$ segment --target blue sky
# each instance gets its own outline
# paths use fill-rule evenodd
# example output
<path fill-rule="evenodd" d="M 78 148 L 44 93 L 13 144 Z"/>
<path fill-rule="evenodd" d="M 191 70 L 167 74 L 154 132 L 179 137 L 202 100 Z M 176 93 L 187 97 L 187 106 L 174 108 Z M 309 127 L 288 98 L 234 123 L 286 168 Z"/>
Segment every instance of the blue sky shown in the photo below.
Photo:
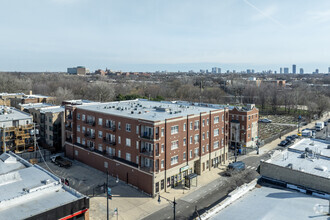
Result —
<path fill-rule="evenodd" d="M 224 70 L 253 68 L 257 70 L 270 69 L 278 70 L 282 66 L 290 66 L 294 63 L 310 72 L 318 68 L 324 73 L 330 65 L 330 1 L 326 0 L 267 0 L 115 0 L 1 0 L 0 5 L 0 71 L 66 71 L 66 67 L 83 65 L 93 70 L 98 68 L 128 71 L 152 71 L 161 70 L 178 71 L 196 70 L 218 66 Z"/>

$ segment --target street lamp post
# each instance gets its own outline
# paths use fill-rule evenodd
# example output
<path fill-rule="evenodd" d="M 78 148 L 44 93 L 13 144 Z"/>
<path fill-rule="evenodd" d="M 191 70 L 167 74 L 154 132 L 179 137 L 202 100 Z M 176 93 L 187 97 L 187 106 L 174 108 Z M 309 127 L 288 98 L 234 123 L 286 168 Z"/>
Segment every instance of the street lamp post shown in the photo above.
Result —
<path fill-rule="evenodd" d="M 177 204 L 175 200 L 175 197 L 173 201 L 170 200 L 164 197 L 160 196 L 160 193 L 158 196 L 158 203 L 162 202 L 161 201 L 161 198 L 165 199 L 167 201 L 171 204 L 173 205 L 173 214 L 174 218 L 173 219 L 175 220 L 176 218 L 176 213 L 175 208 L 176 210 L 176 204 Z"/>

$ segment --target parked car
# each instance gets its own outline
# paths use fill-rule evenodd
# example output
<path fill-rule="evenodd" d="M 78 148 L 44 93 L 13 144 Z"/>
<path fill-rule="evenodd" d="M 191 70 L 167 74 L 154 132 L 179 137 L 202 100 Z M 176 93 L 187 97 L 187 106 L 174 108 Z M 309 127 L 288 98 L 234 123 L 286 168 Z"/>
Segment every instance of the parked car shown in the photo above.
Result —
<path fill-rule="evenodd" d="M 288 142 L 285 140 L 281 141 L 278 145 L 279 146 L 283 146 L 283 147 L 287 145 Z"/>
<path fill-rule="evenodd" d="M 297 139 L 299 136 L 295 134 L 291 136 L 293 139 Z"/>
<path fill-rule="evenodd" d="M 328 121 L 324 121 L 324 126 L 327 126 L 328 125 Z"/>
<path fill-rule="evenodd" d="M 51 162 L 52 162 L 61 167 L 63 167 L 68 168 L 72 166 L 72 162 L 66 159 L 59 155 L 56 155 L 51 157 Z"/>
<path fill-rule="evenodd" d="M 270 123 L 273 121 L 271 120 L 266 118 L 264 119 L 260 119 L 259 122 L 264 123 Z"/>
<path fill-rule="evenodd" d="M 231 176 L 244 170 L 245 170 L 245 163 L 241 161 L 237 161 L 237 162 L 232 163 L 228 165 L 227 171 L 225 172 L 225 176 Z"/>

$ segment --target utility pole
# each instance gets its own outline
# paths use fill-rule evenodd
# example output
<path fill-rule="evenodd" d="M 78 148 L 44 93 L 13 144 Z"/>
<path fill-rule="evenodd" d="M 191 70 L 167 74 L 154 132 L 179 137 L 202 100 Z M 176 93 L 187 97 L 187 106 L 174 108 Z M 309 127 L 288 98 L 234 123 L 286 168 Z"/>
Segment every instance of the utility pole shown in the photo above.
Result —
<path fill-rule="evenodd" d="M 4 150 L 5 154 L 7 152 L 6 145 L 6 134 L 4 124 L 3 126 L 3 140 Z"/>
<path fill-rule="evenodd" d="M 35 123 L 33 123 L 34 127 L 34 152 L 36 152 L 36 132 Z"/>

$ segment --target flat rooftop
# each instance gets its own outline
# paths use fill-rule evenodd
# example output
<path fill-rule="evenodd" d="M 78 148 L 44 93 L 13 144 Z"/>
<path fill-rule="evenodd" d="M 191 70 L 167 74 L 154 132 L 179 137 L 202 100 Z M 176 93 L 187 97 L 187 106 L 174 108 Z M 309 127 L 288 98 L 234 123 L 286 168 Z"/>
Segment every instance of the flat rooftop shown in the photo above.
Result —
<path fill-rule="evenodd" d="M 40 111 L 42 113 L 55 113 L 64 112 L 65 110 L 65 108 L 61 106 L 50 106 L 52 107 L 41 108 Z"/>
<path fill-rule="evenodd" d="M 289 148 L 301 151 L 305 151 L 305 150 L 307 147 L 315 152 L 319 152 L 322 155 L 330 158 L 330 149 L 327 149 L 328 145 L 330 145 L 330 142 L 328 141 L 316 139 L 305 138 L 296 143 L 292 146 Z"/>
<path fill-rule="evenodd" d="M 330 179 L 330 158 L 325 157 L 317 155 L 312 152 L 307 154 L 306 158 L 302 158 L 302 152 L 292 151 L 289 149 L 281 152 L 277 152 L 269 159 L 265 161 L 264 162 L 276 165 L 283 167 L 288 167 L 294 170 L 298 170 L 301 172 L 312 174 L 317 176 L 321 176 Z"/>
<path fill-rule="evenodd" d="M 218 108 L 207 107 L 199 106 L 194 106 L 187 104 L 181 104 L 169 102 L 162 102 L 150 101 L 142 99 L 138 99 L 136 100 L 123 101 L 104 103 L 98 103 L 86 105 L 77 106 L 77 109 L 79 109 L 108 114 L 119 116 L 123 116 L 128 118 L 141 119 L 151 121 L 162 121 L 166 119 L 174 118 L 179 117 L 185 117 L 188 115 L 194 115 L 199 114 L 204 112 L 208 112 L 218 110 Z"/>
<path fill-rule="evenodd" d="M 30 119 L 33 117 L 27 113 L 20 111 L 12 107 L 0 106 L 0 123 L 2 122 L 16 120 Z"/>
<path fill-rule="evenodd" d="M 22 98 L 24 99 L 37 98 L 48 98 L 51 96 L 47 96 L 38 94 L 34 94 L 32 95 L 26 95 Z"/>
<path fill-rule="evenodd" d="M 212 217 L 213 220 L 222 219 L 238 220 L 245 219 L 279 219 L 283 220 L 302 219 L 310 219 L 314 218 L 320 220 L 327 220 L 328 216 L 324 214 L 328 211 L 329 202 L 328 200 L 315 197 L 287 189 L 279 189 L 268 187 L 263 187 L 259 188 L 255 188 L 251 191 Z"/>
<path fill-rule="evenodd" d="M 26 109 L 37 108 L 41 108 L 50 106 L 54 106 L 52 104 L 46 103 L 30 103 L 26 104 L 19 104 L 22 108 Z"/>
<path fill-rule="evenodd" d="M 6 96 L 4 97 L 9 96 L 22 96 L 26 94 L 23 93 L 0 93 L 0 97 L 3 97 Z"/>
<path fill-rule="evenodd" d="M 32 165 L 16 155 L 12 153 L 5 153 L 0 156 L 0 219 L 8 219 L 8 215 L 12 219 L 24 219 L 72 202 L 85 197 L 85 196 L 74 190 L 73 189 L 62 184 L 59 178 L 37 165 Z"/>

